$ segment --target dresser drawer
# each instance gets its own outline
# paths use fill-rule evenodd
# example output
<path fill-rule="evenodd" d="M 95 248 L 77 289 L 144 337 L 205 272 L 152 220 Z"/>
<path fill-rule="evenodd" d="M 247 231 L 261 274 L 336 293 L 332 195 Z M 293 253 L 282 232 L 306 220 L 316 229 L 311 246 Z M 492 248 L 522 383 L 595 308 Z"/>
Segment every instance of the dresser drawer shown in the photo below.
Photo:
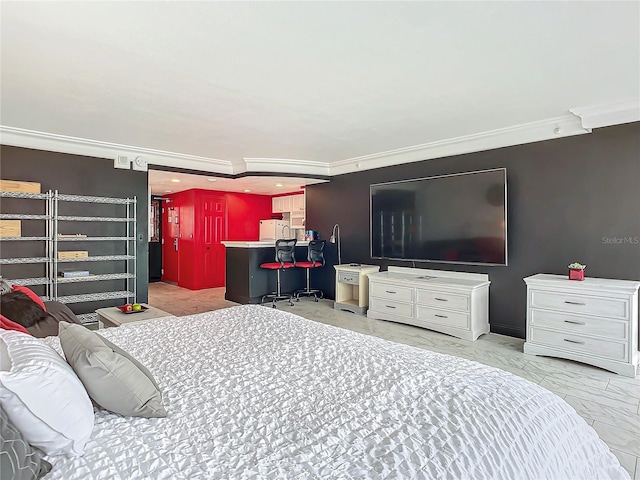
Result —
<path fill-rule="evenodd" d="M 370 282 L 370 296 L 399 301 L 404 301 L 409 302 L 413 301 L 413 289 L 409 287 L 397 287 L 392 285 Z"/>
<path fill-rule="evenodd" d="M 357 272 L 351 272 L 339 271 L 338 274 L 338 282 L 341 283 L 345 283 L 349 284 L 358 285 L 359 283 L 359 273 Z"/>
<path fill-rule="evenodd" d="M 416 303 L 421 305 L 432 306 L 439 308 L 443 308 L 466 311 L 465 312 L 469 311 L 469 297 L 464 295 L 460 295 L 420 289 L 416 289 Z"/>
<path fill-rule="evenodd" d="M 585 296 L 534 290 L 531 293 L 530 302 L 532 307 L 553 309 L 571 313 L 585 313 L 591 315 L 599 315 L 608 317 L 627 318 L 629 309 L 627 301 L 623 299 L 606 298 Z"/>
<path fill-rule="evenodd" d="M 563 332 L 591 336 L 598 336 L 625 341 L 628 339 L 628 330 L 629 322 L 622 320 L 605 319 L 596 317 L 582 316 L 544 310 L 531 309 L 530 314 L 530 323 L 532 327 L 547 328 L 558 330 Z"/>
<path fill-rule="evenodd" d="M 627 343 L 622 343 L 609 340 L 597 339 L 570 333 L 561 333 L 534 327 L 530 327 L 530 342 L 553 347 L 558 347 L 567 350 L 589 355 L 602 357 L 618 361 L 627 361 Z"/>
<path fill-rule="evenodd" d="M 462 313 L 443 310 L 417 305 L 416 306 L 416 319 L 433 324 L 437 324 L 460 328 L 469 328 L 469 315 Z"/>
<path fill-rule="evenodd" d="M 413 316 L 413 307 L 411 303 L 403 303 L 374 297 L 370 297 L 370 302 L 369 309 L 377 312 L 412 318 Z"/>

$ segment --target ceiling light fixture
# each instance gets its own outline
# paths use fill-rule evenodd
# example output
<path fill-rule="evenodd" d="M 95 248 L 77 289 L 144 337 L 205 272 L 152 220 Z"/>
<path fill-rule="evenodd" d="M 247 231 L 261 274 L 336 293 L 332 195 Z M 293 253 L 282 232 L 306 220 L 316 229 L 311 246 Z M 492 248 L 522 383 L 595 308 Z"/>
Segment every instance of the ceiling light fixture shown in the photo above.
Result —
<path fill-rule="evenodd" d="M 165 190 L 165 193 L 172 193 L 172 190 Z"/>
<path fill-rule="evenodd" d="M 252 191 L 249 189 L 244 189 L 243 191 L 247 193 Z"/>
<path fill-rule="evenodd" d="M 214 182 L 218 180 L 215 178 L 208 178 L 207 180 L 211 182 Z"/>
<path fill-rule="evenodd" d="M 174 183 L 178 183 L 181 181 L 178 179 L 174 178 L 170 180 L 170 181 Z"/>
<path fill-rule="evenodd" d="M 283 184 L 279 183 L 275 184 L 276 187 L 283 187 Z"/>

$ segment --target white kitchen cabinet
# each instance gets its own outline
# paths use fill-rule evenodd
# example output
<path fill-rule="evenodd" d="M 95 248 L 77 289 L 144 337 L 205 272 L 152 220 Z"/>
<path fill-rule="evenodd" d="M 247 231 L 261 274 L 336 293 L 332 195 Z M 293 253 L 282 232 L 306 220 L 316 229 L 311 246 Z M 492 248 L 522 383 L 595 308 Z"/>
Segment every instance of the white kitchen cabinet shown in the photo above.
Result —
<path fill-rule="evenodd" d="M 272 197 L 272 212 L 275 213 L 282 213 L 283 204 L 282 199 L 284 197 Z"/>
<path fill-rule="evenodd" d="M 290 218 L 291 224 L 291 228 L 298 229 L 305 229 L 305 194 L 298 194 L 291 196 L 292 202 L 292 208 Z"/>
<path fill-rule="evenodd" d="M 292 202 L 292 208 L 291 210 L 292 214 L 302 214 L 304 217 L 305 205 L 305 194 L 298 194 L 291 196 Z"/>
<path fill-rule="evenodd" d="M 305 206 L 304 194 L 298 194 L 294 195 L 291 195 L 272 197 L 272 213 L 290 213 L 297 216 L 304 216 Z"/>
<path fill-rule="evenodd" d="M 282 202 L 282 212 L 291 212 L 292 208 L 292 196 L 288 195 L 286 196 L 280 197 Z"/>

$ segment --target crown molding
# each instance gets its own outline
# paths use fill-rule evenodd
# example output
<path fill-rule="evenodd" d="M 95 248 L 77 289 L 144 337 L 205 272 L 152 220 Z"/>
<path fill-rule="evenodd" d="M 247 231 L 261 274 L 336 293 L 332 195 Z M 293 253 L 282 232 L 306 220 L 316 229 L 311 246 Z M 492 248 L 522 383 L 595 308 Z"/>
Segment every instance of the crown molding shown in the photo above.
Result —
<path fill-rule="evenodd" d="M 332 163 L 330 169 L 331 176 L 401 164 L 433 159 L 493 149 L 582 134 L 590 133 L 591 130 L 583 127 L 579 119 L 572 115 L 568 114 L 565 116 L 499 129 L 423 144 L 347 159 Z"/>
<path fill-rule="evenodd" d="M 581 119 L 582 125 L 585 129 L 590 129 L 603 127 L 640 121 L 640 98 L 602 105 L 598 105 L 572 108 L 569 111 Z"/>
<path fill-rule="evenodd" d="M 333 163 L 296 159 L 249 157 L 235 163 L 223 160 L 79 138 L 5 126 L 0 126 L 0 143 L 9 145 L 81 155 L 115 159 L 119 156 L 129 157 L 133 160 L 141 156 L 150 165 L 222 174 L 231 176 L 255 173 L 292 174 L 327 178 L 332 176 L 395 165 L 439 158 L 589 133 L 595 128 L 631 122 L 640 121 L 640 101 L 636 99 L 603 105 L 572 108 L 567 115 L 549 119 L 382 152 L 341 160 Z"/>
<path fill-rule="evenodd" d="M 178 164 L 182 167 L 206 172 L 230 174 L 234 173 L 232 164 L 228 161 L 145 148 L 80 138 L 0 125 L 0 144 L 86 156 L 115 159 L 119 156 L 128 157 L 132 160 L 142 156 L 141 163 L 170 166 Z"/>
<path fill-rule="evenodd" d="M 310 175 L 329 176 L 330 172 L 330 165 L 324 162 L 296 159 L 264 158 L 244 158 L 245 168 L 245 172 L 253 172 L 292 173 L 303 175 Z"/>

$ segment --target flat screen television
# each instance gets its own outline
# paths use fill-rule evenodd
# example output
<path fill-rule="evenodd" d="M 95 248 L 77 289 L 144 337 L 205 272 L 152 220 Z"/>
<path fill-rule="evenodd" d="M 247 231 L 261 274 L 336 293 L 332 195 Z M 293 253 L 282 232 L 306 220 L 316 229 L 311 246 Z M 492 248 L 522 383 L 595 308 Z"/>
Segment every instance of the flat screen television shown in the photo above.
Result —
<path fill-rule="evenodd" d="M 375 184 L 370 185 L 370 241 L 371 257 L 375 259 L 393 259 L 434 262 L 488 265 L 507 265 L 507 221 L 506 168 L 486 170 Z"/>

